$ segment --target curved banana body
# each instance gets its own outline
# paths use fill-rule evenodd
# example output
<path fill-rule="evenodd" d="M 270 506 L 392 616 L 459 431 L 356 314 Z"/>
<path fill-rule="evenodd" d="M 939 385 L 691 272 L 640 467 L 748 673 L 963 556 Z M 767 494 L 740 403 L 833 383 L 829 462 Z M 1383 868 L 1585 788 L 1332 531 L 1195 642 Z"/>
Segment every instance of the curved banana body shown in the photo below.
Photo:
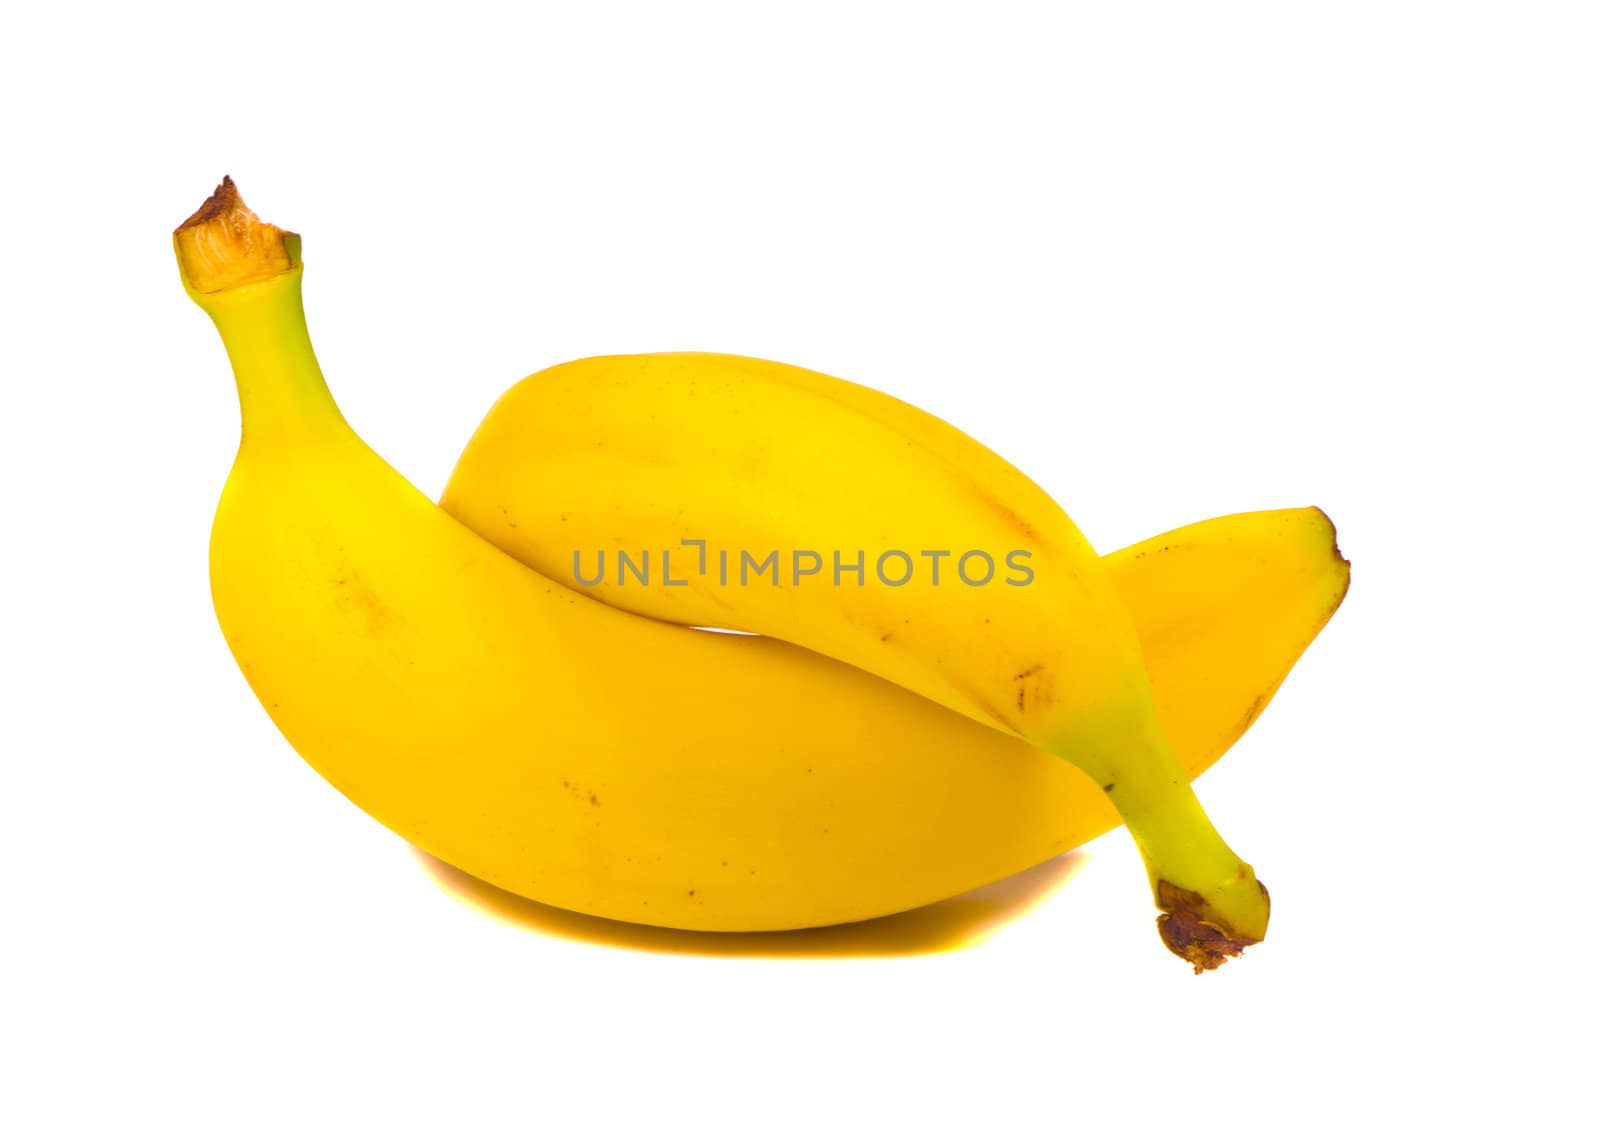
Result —
<path fill-rule="evenodd" d="M 1065 512 L 1016 468 L 952 426 L 889 396 L 805 369 L 743 357 L 682 353 L 602 357 L 559 365 L 521 381 L 495 404 L 463 453 L 441 502 L 444 509 L 538 571 L 612 606 L 672 622 L 743 630 L 791 642 L 854 665 L 1063 757 L 1088 773 L 1120 811 L 1144 856 L 1170 945 L 1198 963 L 1221 960 L 1189 948 L 1198 936 L 1228 955 L 1266 933 L 1268 901 L 1252 870 L 1223 842 L 1195 798 L 1160 726 L 1135 630 L 1099 558 Z"/>
<path fill-rule="evenodd" d="M 495 885 L 553 905 L 622 920 L 705 930 L 789 929 L 873 917 L 937 900 L 1023 869 L 1112 827 L 1117 818 L 1093 781 L 1047 753 L 844 664 L 774 640 L 711 634 L 639 618 L 579 596 L 516 561 L 430 503 L 361 442 L 337 411 L 313 356 L 301 309 L 297 240 L 254 220 L 228 183 L 176 236 L 187 289 L 221 332 L 237 377 L 244 423 L 241 447 L 217 511 L 210 554 L 214 605 L 229 646 L 266 711 L 304 759 L 360 807 L 415 845 Z M 1190 774 L 1199 772 L 1238 737 L 1337 604 L 1345 574 L 1324 519 L 1312 511 L 1241 516 L 1197 526 L 1116 556 L 1111 567 L 1148 635 L 1150 667 Z M 1182 606 L 1164 597 L 1167 581 L 1142 578 L 1176 563 L 1187 584 Z M 1175 681 L 1209 667 L 1209 690 L 1186 691 Z M 1260 578 L 1254 590 L 1235 581 L 1247 572 Z"/>
<path fill-rule="evenodd" d="M 549 577 L 615 606 L 656 618 L 780 637 L 875 673 L 996 728 L 1046 745 L 1135 708 L 1142 673 L 1136 639 L 1093 550 L 1065 513 L 1017 470 L 960 432 L 890 397 L 804 369 L 734 356 L 684 353 L 602 357 L 558 365 L 520 382 L 494 405 L 457 464 L 440 504 Z"/>

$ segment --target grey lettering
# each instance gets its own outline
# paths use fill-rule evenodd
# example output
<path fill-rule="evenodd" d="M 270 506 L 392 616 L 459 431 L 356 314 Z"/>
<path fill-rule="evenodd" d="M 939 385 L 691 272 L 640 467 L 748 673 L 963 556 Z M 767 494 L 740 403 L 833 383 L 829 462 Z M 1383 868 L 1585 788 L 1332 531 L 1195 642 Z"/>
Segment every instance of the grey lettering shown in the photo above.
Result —
<path fill-rule="evenodd" d="M 980 550 L 967 551 L 958 561 L 958 573 L 962 581 L 970 586 L 982 586 L 988 583 L 994 576 L 995 566 L 993 558 L 985 552 Z M 967 562 L 974 557 L 980 557 L 988 568 L 982 579 L 974 580 L 967 575 Z"/>
<path fill-rule="evenodd" d="M 906 552 L 898 550 L 891 550 L 881 554 L 877 560 L 876 569 L 879 580 L 884 584 L 891 587 L 897 587 L 905 585 L 912 578 L 913 564 L 911 558 Z M 904 561 L 905 568 L 903 576 L 897 581 L 892 580 L 885 574 L 884 562 L 891 557 L 897 557 Z"/>

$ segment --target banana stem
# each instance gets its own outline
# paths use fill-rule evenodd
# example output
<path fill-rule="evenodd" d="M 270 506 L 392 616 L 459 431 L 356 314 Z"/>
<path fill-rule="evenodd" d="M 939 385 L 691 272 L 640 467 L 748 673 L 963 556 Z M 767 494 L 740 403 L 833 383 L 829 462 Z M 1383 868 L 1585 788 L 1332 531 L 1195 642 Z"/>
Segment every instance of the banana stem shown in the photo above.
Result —
<path fill-rule="evenodd" d="M 328 388 L 314 354 L 302 310 L 299 271 L 259 286 L 242 299 L 210 302 L 205 306 L 225 344 L 235 374 L 241 406 L 242 442 L 279 446 L 349 432 Z"/>
<path fill-rule="evenodd" d="M 1193 964 L 1198 972 L 1216 968 L 1265 936 L 1270 906 L 1267 890 L 1256 878 L 1252 867 L 1238 857 L 1217 832 L 1186 782 L 1162 807 L 1140 807 L 1124 812 L 1125 821 L 1144 859 L 1162 914 L 1157 925 L 1168 948 Z"/>
<path fill-rule="evenodd" d="M 1266 889 L 1256 878 L 1253 869 L 1226 844 L 1202 808 L 1151 709 L 1122 730 L 1133 730 L 1144 745 L 1135 754 L 1101 752 L 1112 748 L 1105 738 L 1081 737 L 1057 742 L 1050 748 L 1093 776 L 1121 815 L 1143 858 L 1161 915 L 1157 927 L 1168 948 L 1191 963 L 1197 973 L 1216 968 L 1265 936 L 1271 906 Z"/>
<path fill-rule="evenodd" d="M 302 271 L 298 236 L 263 222 L 244 204 L 230 178 L 226 178 L 204 205 L 173 233 L 182 282 L 192 299 L 211 317 L 225 345 L 239 388 L 244 444 L 257 442 L 292 446 L 308 439 L 350 432 L 329 391 L 314 354 L 305 321 L 301 293 Z"/>

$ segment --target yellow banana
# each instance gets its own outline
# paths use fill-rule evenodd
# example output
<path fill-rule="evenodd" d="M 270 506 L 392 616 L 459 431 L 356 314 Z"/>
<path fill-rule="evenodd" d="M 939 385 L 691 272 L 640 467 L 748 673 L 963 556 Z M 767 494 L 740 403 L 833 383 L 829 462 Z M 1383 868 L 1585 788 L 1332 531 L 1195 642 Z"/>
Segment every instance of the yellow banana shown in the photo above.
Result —
<path fill-rule="evenodd" d="M 216 514 L 211 550 L 212 596 L 227 643 L 264 708 L 302 757 L 364 810 L 422 849 L 501 887 L 558 906 L 617 919 L 707 930 L 787 929 L 873 917 L 937 900 L 1025 868 L 1111 827 L 1116 817 L 1092 781 L 1048 754 L 851 667 L 776 640 L 705 633 L 637 617 L 577 596 L 498 550 L 416 492 L 352 432 L 329 394 L 312 351 L 301 308 L 299 239 L 255 219 L 228 181 L 174 235 L 184 287 L 218 327 L 236 374 L 243 418 L 241 445 Z M 1160 686 L 1169 666 L 1216 665 L 1209 692 L 1175 692 L 1161 713 L 1195 773 L 1230 745 L 1334 609 L 1345 578 L 1325 520 L 1308 511 L 1227 518 L 1172 534 L 1187 550 L 1128 549 L 1111 568 L 1157 637 L 1149 661 Z M 1193 560 L 1181 607 L 1139 577 L 1168 556 Z M 1247 593 L 1232 584 L 1242 567 L 1267 580 Z"/>
<path fill-rule="evenodd" d="M 1265 935 L 1269 902 L 1253 871 L 1224 843 L 1200 806 L 1158 720 L 1135 630 L 1096 553 L 1062 509 L 1012 465 L 950 425 L 887 395 L 796 367 L 735 356 L 685 353 L 602 357 L 559 365 L 523 380 L 496 402 L 460 459 L 440 504 L 450 513 L 539 572 L 618 608 L 678 623 L 736 629 L 782 639 L 851 664 L 1063 757 L 1093 777 L 1122 815 L 1144 858 L 1169 947 L 1206 969 Z"/>

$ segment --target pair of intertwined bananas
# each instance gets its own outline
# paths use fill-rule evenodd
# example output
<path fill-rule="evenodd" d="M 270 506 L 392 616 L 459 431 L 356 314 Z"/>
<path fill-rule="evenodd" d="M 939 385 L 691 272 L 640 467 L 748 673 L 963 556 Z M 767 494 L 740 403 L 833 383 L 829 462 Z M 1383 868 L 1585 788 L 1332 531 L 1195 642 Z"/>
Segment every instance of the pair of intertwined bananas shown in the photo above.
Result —
<path fill-rule="evenodd" d="M 1244 732 L 1343 597 L 1349 572 L 1318 509 L 1249 513 L 1196 524 L 1100 559 L 1064 512 L 1018 471 L 961 432 L 895 399 L 802 369 L 736 357 L 691 354 L 597 358 L 551 369 L 520 383 L 491 410 L 436 506 L 392 470 L 348 427 L 325 386 L 304 325 L 298 238 L 258 220 L 227 181 L 174 235 L 184 285 L 220 330 L 238 380 L 244 432 L 212 529 L 213 602 L 229 646 L 265 708 L 300 754 L 355 803 L 417 846 L 496 885 L 550 904 L 622 920 L 707 930 L 791 929 L 871 917 L 934 901 L 1021 870 L 1125 821 L 1144 857 L 1169 947 L 1207 969 L 1265 935 L 1269 901 L 1253 872 L 1218 836 L 1188 785 Z"/>

